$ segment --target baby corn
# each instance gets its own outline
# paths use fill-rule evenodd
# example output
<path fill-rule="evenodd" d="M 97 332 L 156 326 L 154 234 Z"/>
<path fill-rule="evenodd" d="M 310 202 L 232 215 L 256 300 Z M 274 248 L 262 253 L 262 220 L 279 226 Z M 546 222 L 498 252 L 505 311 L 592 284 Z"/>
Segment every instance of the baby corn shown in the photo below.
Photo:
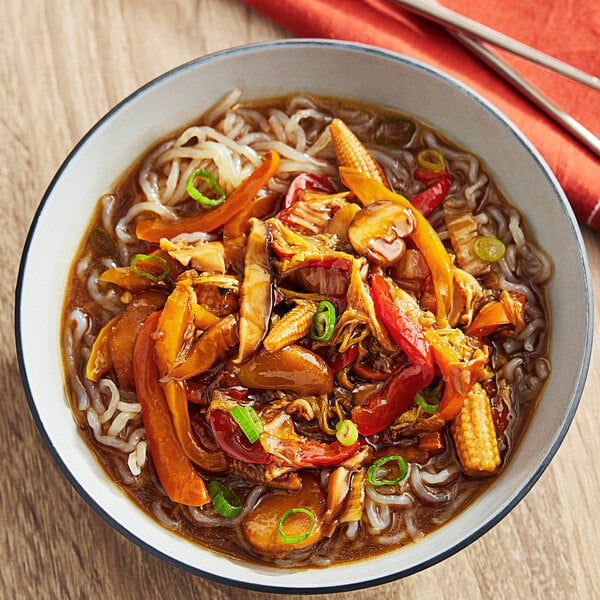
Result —
<path fill-rule="evenodd" d="M 311 321 L 317 309 L 312 302 L 303 302 L 298 304 L 294 308 L 284 315 L 272 328 L 263 342 L 264 349 L 272 353 L 300 339 L 309 333 Z"/>
<path fill-rule="evenodd" d="M 389 188 L 389 185 L 383 170 L 360 141 L 345 123 L 340 119 L 332 119 L 330 126 L 330 131 L 333 144 L 337 157 L 340 166 L 353 167 L 368 177 L 377 181 Z"/>
<path fill-rule="evenodd" d="M 492 416 L 490 402 L 485 390 L 477 383 L 466 397 L 464 406 L 455 419 L 451 429 L 459 459 L 466 472 L 475 475 L 493 474 L 501 464 L 500 456 L 495 429 Z"/>

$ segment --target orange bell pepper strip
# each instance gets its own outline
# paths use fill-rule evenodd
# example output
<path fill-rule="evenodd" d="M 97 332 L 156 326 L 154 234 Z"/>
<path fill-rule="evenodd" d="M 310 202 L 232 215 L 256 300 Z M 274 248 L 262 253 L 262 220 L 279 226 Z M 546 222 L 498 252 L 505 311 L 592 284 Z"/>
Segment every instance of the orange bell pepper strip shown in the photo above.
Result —
<path fill-rule="evenodd" d="M 199 444 L 192 431 L 189 413 L 187 392 L 183 381 L 170 380 L 160 384 L 163 390 L 169 410 L 176 436 L 183 451 L 188 459 L 206 471 L 221 472 L 227 469 L 227 461 L 222 451 L 208 451 Z"/>
<path fill-rule="evenodd" d="M 476 350 L 471 360 L 466 361 L 461 358 L 451 345 L 447 343 L 435 329 L 425 329 L 425 335 L 431 346 L 435 362 L 439 368 L 445 383 L 445 390 L 440 403 L 439 416 L 446 421 L 452 420 L 461 410 L 467 395 L 473 386 L 479 379 L 488 357 L 488 353 Z"/>
<path fill-rule="evenodd" d="M 210 327 L 199 337 L 183 360 L 174 366 L 168 375 L 176 379 L 188 379 L 204 372 L 208 369 L 217 361 L 225 359 L 229 350 L 239 342 L 238 326 L 239 318 L 237 313 L 226 316 Z"/>
<path fill-rule="evenodd" d="M 192 301 L 192 308 L 194 323 L 197 329 L 205 330 L 219 321 L 219 317 L 215 314 L 210 311 L 203 306 Z"/>
<path fill-rule="evenodd" d="M 159 242 L 161 238 L 171 238 L 183 233 L 191 233 L 199 231 L 210 232 L 222 226 L 239 213 L 251 202 L 276 172 L 279 166 L 280 160 L 279 154 L 271 149 L 263 163 L 234 190 L 223 203 L 210 210 L 203 210 L 200 214 L 171 221 L 160 219 L 149 219 L 138 221 L 136 228 L 136 235 L 140 239 L 152 242 Z"/>
<path fill-rule="evenodd" d="M 139 334 L 134 349 L 134 374 L 137 396 L 142 408 L 142 417 L 154 466 L 160 481 L 170 499 L 176 502 L 192 506 L 202 506 L 211 500 L 204 483 L 185 454 L 178 440 L 171 420 L 171 416 L 162 390 L 158 382 L 159 374 L 154 356 L 155 344 L 152 336 L 158 323 L 159 313 L 153 313 L 146 321 Z"/>
<path fill-rule="evenodd" d="M 194 328 L 191 285 L 190 280 L 179 281 L 166 301 L 159 320 L 156 337 L 156 358 L 162 376 L 168 375 L 176 363 L 185 341 L 186 334 L 191 333 Z"/>
<path fill-rule="evenodd" d="M 109 341 L 110 335 L 114 327 L 121 317 L 123 313 L 119 313 L 104 325 L 99 332 L 93 343 L 90 353 L 86 368 L 86 378 L 95 382 L 112 367 L 112 361 L 109 350 Z"/>
<path fill-rule="evenodd" d="M 442 432 L 436 431 L 438 432 L 432 432 L 421 434 L 419 437 L 418 447 L 430 451 L 435 452 L 444 450 L 446 447 L 445 440 L 444 436 Z"/>
<path fill-rule="evenodd" d="M 256 218 L 263 219 L 274 213 L 281 198 L 280 194 L 272 193 L 258 197 L 250 203 L 234 217 L 229 220 L 224 226 L 223 233 L 225 237 L 238 237 L 247 235 L 250 229 L 250 218 Z"/>
<path fill-rule="evenodd" d="M 525 296 L 521 294 L 513 294 L 503 291 L 499 301 L 491 302 L 483 306 L 476 315 L 471 324 L 465 331 L 466 334 L 475 337 L 480 338 L 488 336 L 498 330 L 498 328 L 504 325 L 512 325 L 517 334 L 523 326 L 524 322 Z"/>
<path fill-rule="evenodd" d="M 409 237 L 424 256 L 431 274 L 436 300 L 436 318 L 439 326 L 445 326 L 452 304 L 453 280 L 453 268 L 452 261 L 444 245 L 436 232 L 427 220 L 411 203 L 408 199 L 401 195 L 393 192 L 380 183 L 349 167 L 339 167 L 341 182 L 352 191 L 364 205 L 380 200 L 388 200 L 401 205 L 412 213 L 415 219 L 416 227 Z"/>

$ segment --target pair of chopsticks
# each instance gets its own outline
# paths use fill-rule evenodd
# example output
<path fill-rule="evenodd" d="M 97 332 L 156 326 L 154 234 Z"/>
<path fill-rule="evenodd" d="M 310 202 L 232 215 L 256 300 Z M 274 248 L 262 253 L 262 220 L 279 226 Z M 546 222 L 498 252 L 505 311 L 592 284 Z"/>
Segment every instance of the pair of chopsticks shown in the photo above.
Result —
<path fill-rule="evenodd" d="M 600 91 L 600 79 L 496 31 L 492 29 L 429 0 L 394 0 L 404 7 L 443 26 L 457 39 L 495 70 L 582 143 L 600 157 L 600 139 L 567 113 L 557 106 L 487 46 L 482 41 L 488 42 L 534 62 L 585 85 Z"/>

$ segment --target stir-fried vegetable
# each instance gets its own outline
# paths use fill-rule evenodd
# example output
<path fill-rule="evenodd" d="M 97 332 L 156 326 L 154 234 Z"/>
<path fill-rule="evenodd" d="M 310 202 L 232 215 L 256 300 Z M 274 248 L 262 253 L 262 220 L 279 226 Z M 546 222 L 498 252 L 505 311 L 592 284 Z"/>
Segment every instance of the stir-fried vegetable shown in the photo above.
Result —
<path fill-rule="evenodd" d="M 348 419 L 344 419 L 343 421 L 339 421 L 336 425 L 336 437 L 338 441 L 342 444 L 346 446 L 352 445 L 358 441 L 358 430 L 356 426 L 352 421 Z"/>
<path fill-rule="evenodd" d="M 339 164 L 340 181 L 310 173 L 278 173 L 279 156 L 275 151 L 227 198 L 212 173 L 196 168 L 186 181 L 189 195 L 208 207 L 173 221 L 141 218 L 136 229 L 140 241 L 161 243 L 135 254 L 129 267 L 109 268 L 99 279 L 130 291 L 129 307 L 101 328 L 90 354 L 86 375 L 93 382 L 114 370 L 120 387 L 137 390 L 156 473 L 172 501 L 200 506 L 210 501 L 222 516 L 234 519 L 244 507 L 229 476 L 243 476 L 262 485 L 285 487 L 286 492 L 270 492 L 244 517 L 242 528 L 250 544 L 263 555 L 280 556 L 331 535 L 339 523 L 361 520 L 369 487 L 392 486 L 406 479 L 411 463 L 422 462 L 453 440 L 464 468 L 471 473 L 494 472 L 500 462 L 490 400 L 480 382 L 490 379 L 488 336 L 497 339 L 520 332 L 525 322 L 525 298 L 511 291 L 485 292 L 477 276 L 489 274 L 505 251 L 500 240 L 479 236 L 474 215 L 458 217 L 444 205 L 443 212 L 452 245 L 450 251 L 425 216 L 445 200 L 453 180 L 442 152 L 431 147 L 417 152 L 415 178 L 428 186 L 410 200 L 389 188 L 385 172 L 342 120 L 334 119 L 329 127 Z M 374 134 L 375 143 L 405 146 L 414 134 L 414 122 L 395 118 L 380 122 Z M 220 474 L 206 486 L 197 469 Z M 456 259 L 474 267 L 468 274 L 453 263 Z M 277 193 L 265 188 L 277 173 Z M 328 470 L 328 478 L 316 478 L 314 470 Z M 199 190 L 207 187 L 218 197 L 210 199 Z M 466 239 L 469 253 L 456 252 Z M 478 465 L 480 449 L 486 464 Z"/>
<path fill-rule="evenodd" d="M 255 353 L 267 333 L 272 308 L 273 294 L 272 286 L 273 280 L 272 268 L 269 251 L 269 235 L 267 227 L 264 222 L 257 219 L 252 219 L 245 259 L 244 276 L 240 290 L 239 353 L 236 362 L 242 363 Z"/>
<path fill-rule="evenodd" d="M 446 170 L 446 163 L 443 155 L 437 148 L 427 148 L 417 152 L 416 159 L 420 168 L 425 169 L 434 173 L 438 174 L 438 175 Z"/>
<path fill-rule="evenodd" d="M 443 176 L 435 179 L 431 185 L 425 190 L 414 196 L 411 200 L 411 202 L 416 209 L 425 217 L 444 200 L 450 188 L 451 182 L 450 178 L 447 176 Z"/>
<path fill-rule="evenodd" d="M 305 508 L 299 507 L 289 509 L 283 514 L 278 523 L 278 532 L 282 541 L 288 544 L 296 544 L 305 540 L 311 534 L 315 521 L 315 515 L 309 510 Z M 284 525 L 288 519 L 295 514 L 305 514 L 311 519 L 305 532 L 298 535 L 291 536 L 284 533 Z"/>

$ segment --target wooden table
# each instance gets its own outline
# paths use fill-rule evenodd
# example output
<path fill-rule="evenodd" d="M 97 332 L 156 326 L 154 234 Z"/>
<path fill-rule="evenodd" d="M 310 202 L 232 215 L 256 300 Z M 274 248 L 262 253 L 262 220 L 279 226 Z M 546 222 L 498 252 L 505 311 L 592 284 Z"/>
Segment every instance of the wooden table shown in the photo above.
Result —
<path fill-rule="evenodd" d="M 289 35 L 236 0 L 28 0 L 2 0 L 0 6 L 0 182 L 3 264 L 0 359 L 2 393 L 0 417 L 1 479 L 0 598 L 162 598 L 218 599 L 262 596 L 211 583 L 183 572 L 152 557 L 114 531 L 75 492 L 54 464 L 30 415 L 20 381 L 14 344 L 13 300 L 19 257 L 32 216 L 51 178 L 75 143 L 109 108 L 144 83 L 172 67 L 206 53 L 244 43 L 284 37 Z M 354 592 L 352 598 L 374 600 L 382 597 L 410 599 L 441 598 L 600 598 L 600 436 L 600 403 L 596 400 L 600 379 L 600 359 L 594 352 L 588 381 L 577 416 L 558 454 L 533 490 L 501 523 L 468 548 L 440 564 L 408 578 L 373 589 Z M 596 287 L 600 284 L 600 235 L 586 228 L 584 234 Z"/>

